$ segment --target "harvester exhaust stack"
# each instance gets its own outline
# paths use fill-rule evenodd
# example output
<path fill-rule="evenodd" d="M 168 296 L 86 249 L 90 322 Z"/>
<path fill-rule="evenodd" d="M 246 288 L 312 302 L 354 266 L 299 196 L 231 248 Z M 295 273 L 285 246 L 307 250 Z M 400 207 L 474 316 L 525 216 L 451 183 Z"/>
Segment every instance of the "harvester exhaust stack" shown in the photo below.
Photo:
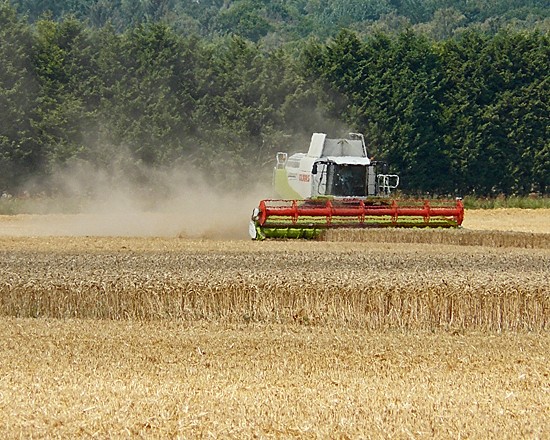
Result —
<path fill-rule="evenodd" d="M 326 229 L 343 228 L 365 228 L 394 227 L 409 228 L 460 227 L 464 217 L 464 208 L 461 198 L 454 201 L 439 201 L 417 200 L 398 201 L 391 198 L 391 191 L 399 186 L 399 175 L 387 174 L 386 165 L 368 158 L 363 136 L 359 134 L 351 134 L 347 139 L 327 139 L 325 134 L 313 133 L 308 154 L 298 153 L 288 157 L 286 153 L 277 153 L 277 164 L 274 170 L 274 189 L 277 195 L 276 199 L 263 200 L 253 212 L 249 230 L 251 238 L 261 240 L 267 238 L 318 238 Z M 384 172 L 377 172 L 381 167 Z"/>

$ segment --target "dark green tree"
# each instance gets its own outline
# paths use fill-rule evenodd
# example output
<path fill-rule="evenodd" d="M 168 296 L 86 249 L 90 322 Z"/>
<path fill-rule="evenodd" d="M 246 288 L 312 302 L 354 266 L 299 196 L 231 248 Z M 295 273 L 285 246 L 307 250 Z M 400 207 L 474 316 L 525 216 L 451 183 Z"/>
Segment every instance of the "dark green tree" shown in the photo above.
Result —
<path fill-rule="evenodd" d="M 447 41 L 442 47 L 442 56 L 445 61 L 446 92 L 444 101 L 446 133 L 446 142 L 450 150 L 454 151 L 453 162 L 461 171 L 461 185 L 469 192 L 473 191 L 484 194 L 502 193 L 506 194 L 519 193 L 524 194 L 541 185 L 535 182 L 539 179 L 539 173 L 533 173 L 535 157 L 548 138 L 548 88 L 545 84 L 545 68 L 548 64 L 548 40 L 537 33 L 517 34 L 502 33 L 490 38 L 474 31 L 466 33 L 459 41 Z"/>
<path fill-rule="evenodd" d="M 334 92 L 330 110 L 334 117 L 341 117 L 352 127 L 364 131 L 371 147 L 371 154 L 391 162 L 400 173 L 405 187 L 422 191 L 450 191 L 454 185 L 448 181 L 450 162 L 442 140 L 440 97 L 441 91 L 441 78 L 439 60 L 428 41 L 410 32 L 403 33 L 396 41 L 379 35 L 363 44 L 352 32 L 342 31 L 321 53 L 317 53 L 310 62 L 315 72 Z"/>
<path fill-rule="evenodd" d="M 184 134 L 193 130 L 194 97 L 197 79 L 195 75 L 196 59 L 195 54 L 197 41 L 192 38 L 185 40 L 176 36 L 167 25 L 161 24 L 140 25 L 119 38 L 110 33 L 103 36 L 109 44 L 104 45 L 100 54 L 100 65 L 103 71 L 104 96 L 101 107 L 102 121 L 112 128 L 112 142 L 116 145 L 124 145 L 130 149 L 136 159 L 148 164 L 162 164 L 185 152 L 186 146 Z"/>
<path fill-rule="evenodd" d="M 58 23 L 49 19 L 42 19 L 36 23 L 36 36 L 33 51 L 34 70 L 40 85 L 37 100 L 35 124 L 40 133 L 40 140 L 46 155 L 46 169 L 63 163 L 75 156 L 84 148 L 83 134 L 87 126 L 93 122 L 99 100 L 96 88 L 96 68 L 93 62 L 93 56 L 87 31 L 81 22 L 71 17 Z"/>
<path fill-rule="evenodd" d="M 8 190 L 15 191 L 19 185 L 23 184 L 29 175 L 40 173 L 45 157 L 43 146 L 39 139 L 39 132 L 34 122 L 35 118 L 34 108 L 38 89 L 38 84 L 33 74 L 32 51 L 33 38 L 30 27 L 16 17 L 16 13 L 14 9 L 3 1 L 0 5 L 0 191 Z"/>
<path fill-rule="evenodd" d="M 257 42 L 262 37 L 266 35 L 271 29 L 270 23 L 265 16 L 265 10 L 262 6 L 261 2 L 250 0 L 242 0 L 232 4 L 229 8 L 222 10 L 218 15 L 216 20 L 218 31 L 222 34 L 234 34 L 252 41 Z"/>

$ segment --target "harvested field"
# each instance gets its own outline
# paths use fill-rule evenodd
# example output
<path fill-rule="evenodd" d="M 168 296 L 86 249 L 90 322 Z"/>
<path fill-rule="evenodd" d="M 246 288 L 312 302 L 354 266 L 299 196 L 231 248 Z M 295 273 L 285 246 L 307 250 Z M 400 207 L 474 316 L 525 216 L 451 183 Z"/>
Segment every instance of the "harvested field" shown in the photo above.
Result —
<path fill-rule="evenodd" d="M 466 211 L 463 225 L 465 229 L 474 230 L 509 231 L 550 234 L 550 209 L 525 209 L 509 208 L 511 209 L 477 210 L 468 210 Z"/>
<path fill-rule="evenodd" d="M 0 222 L 0 434 L 8 438 L 143 437 L 154 438 L 550 438 L 550 252 L 544 231 L 498 233 L 487 231 L 399 231 L 388 240 L 388 231 L 366 231 L 379 239 L 334 242 L 262 242 L 146 237 L 28 235 L 28 229 L 15 218 Z"/>
<path fill-rule="evenodd" d="M 225 239 L 248 239 L 248 211 L 241 217 L 231 216 L 226 222 L 210 220 L 205 224 L 198 219 L 190 219 L 182 214 L 168 213 L 138 212 L 122 213 L 115 210 L 111 212 L 106 211 L 99 214 L 51 215 L 0 215 L 0 236 L 24 237 L 29 236 L 114 236 L 167 237 L 182 236 L 193 238 Z M 500 231 L 541 234 L 550 234 L 550 209 L 496 209 L 494 210 L 467 210 L 463 224 L 465 231 Z"/>
<path fill-rule="evenodd" d="M 550 437 L 550 392 L 549 361 L 550 339 L 548 334 L 503 333 L 499 335 L 482 333 L 368 332 L 345 328 L 325 326 L 194 323 L 29 319 L 4 318 L 0 323 L 0 430 L 4 437 L 123 438 L 448 438 L 513 439 Z"/>

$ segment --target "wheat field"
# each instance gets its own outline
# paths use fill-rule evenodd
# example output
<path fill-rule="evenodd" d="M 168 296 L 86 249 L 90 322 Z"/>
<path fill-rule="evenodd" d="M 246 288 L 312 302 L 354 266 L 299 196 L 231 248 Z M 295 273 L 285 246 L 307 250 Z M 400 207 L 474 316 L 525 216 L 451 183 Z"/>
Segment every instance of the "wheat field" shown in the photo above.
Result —
<path fill-rule="evenodd" d="M 543 215 L 541 230 L 381 231 L 345 231 L 322 242 L 191 239 L 174 237 L 60 236 L 28 233 L 15 217 L 0 223 L 0 432 L 4 438 L 502 438 L 550 438 L 550 251 Z"/>
<path fill-rule="evenodd" d="M 547 331 L 550 325 L 550 249 L 530 249 L 391 243 L 371 243 L 303 242 L 267 242 L 192 240 L 172 238 L 43 238 L 0 238 L 3 257 L 0 263 L 0 313 L 6 316 L 55 318 L 211 321 L 238 323 L 279 323 L 330 324 L 377 330 L 389 328 L 430 330 L 442 327 L 463 330 L 510 330 Z"/>

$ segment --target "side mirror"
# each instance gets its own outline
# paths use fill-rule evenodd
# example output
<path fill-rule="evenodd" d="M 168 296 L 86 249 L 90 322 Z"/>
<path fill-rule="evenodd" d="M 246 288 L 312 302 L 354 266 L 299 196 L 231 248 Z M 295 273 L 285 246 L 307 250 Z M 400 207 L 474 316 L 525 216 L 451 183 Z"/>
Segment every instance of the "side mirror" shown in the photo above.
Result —
<path fill-rule="evenodd" d="M 287 159 L 288 158 L 287 153 L 283 152 L 278 152 L 276 156 L 276 168 L 279 169 L 284 169 L 286 165 Z"/>
<path fill-rule="evenodd" d="M 318 171 L 317 167 L 317 163 L 314 163 L 312 169 L 312 174 L 315 175 L 316 175 Z"/>

